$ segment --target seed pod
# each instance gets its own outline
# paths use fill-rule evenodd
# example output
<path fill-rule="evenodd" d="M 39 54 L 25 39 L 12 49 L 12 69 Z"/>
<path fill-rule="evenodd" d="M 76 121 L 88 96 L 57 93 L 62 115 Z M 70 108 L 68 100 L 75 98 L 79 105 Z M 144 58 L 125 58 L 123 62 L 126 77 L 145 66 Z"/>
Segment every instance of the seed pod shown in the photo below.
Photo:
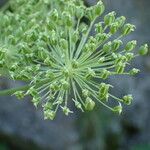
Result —
<path fill-rule="evenodd" d="M 115 22 L 117 23 L 119 28 L 123 26 L 126 20 L 127 19 L 123 16 L 116 18 Z"/>
<path fill-rule="evenodd" d="M 118 30 L 118 23 L 114 22 L 116 23 L 112 23 L 110 26 L 110 32 L 111 34 L 115 34 Z"/>
<path fill-rule="evenodd" d="M 50 41 L 51 45 L 57 45 L 57 36 L 55 31 L 53 29 L 50 34 L 51 34 Z"/>
<path fill-rule="evenodd" d="M 63 50 L 67 50 L 68 48 L 68 41 L 64 39 L 60 39 L 60 46 Z"/>
<path fill-rule="evenodd" d="M 45 49 L 43 48 L 38 48 L 40 49 L 36 52 L 39 54 L 37 54 L 39 59 L 41 60 L 45 60 L 46 59 L 48 54 L 47 53 Z"/>
<path fill-rule="evenodd" d="M 98 43 L 101 43 L 108 39 L 110 36 L 109 34 L 104 33 L 100 34 L 102 33 L 98 33 L 97 35 L 96 33 L 96 41 L 97 39 Z"/>
<path fill-rule="evenodd" d="M 88 29 L 88 27 L 85 23 L 81 23 L 79 27 L 79 32 L 83 33 L 81 34 L 86 34 Z"/>
<path fill-rule="evenodd" d="M 122 112 L 122 106 L 120 102 L 119 105 L 114 107 L 113 110 L 115 112 L 121 114 Z"/>
<path fill-rule="evenodd" d="M 78 6 L 76 10 L 76 16 L 79 20 L 80 19 L 84 16 L 85 10 L 86 9 L 82 6 Z"/>
<path fill-rule="evenodd" d="M 71 15 L 69 13 L 65 12 L 62 13 L 64 20 L 64 22 L 66 26 L 71 27 L 73 25 L 73 21 Z"/>
<path fill-rule="evenodd" d="M 105 57 L 101 57 L 98 61 L 99 64 L 103 63 L 105 61 Z"/>
<path fill-rule="evenodd" d="M 148 45 L 146 44 L 142 46 L 141 46 L 139 50 L 139 54 L 142 55 L 146 55 L 148 52 Z"/>
<path fill-rule="evenodd" d="M 40 97 L 38 96 L 33 96 L 33 97 L 32 101 L 35 107 L 37 107 L 39 105 L 40 101 Z"/>
<path fill-rule="evenodd" d="M 56 82 L 51 83 L 50 86 L 50 90 L 55 91 L 59 90 L 60 88 L 60 84 L 59 86 L 58 82 L 54 81 Z"/>
<path fill-rule="evenodd" d="M 92 21 L 98 16 L 95 16 L 95 11 L 93 7 L 90 7 L 86 9 L 86 14 L 87 18 L 91 21 Z"/>
<path fill-rule="evenodd" d="M 126 51 L 130 51 L 134 49 L 137 44 L 137 41 L 135 40 L 131 41 L 130 41 L 126 44 L 125 49 Z"/>
<path fill-rule="evenodd" d="M 58 19 L 58 12 L 55 8 L 51 13 L 50 16 L 51 14 L 51 18 L 53 21 L 57 21 Z"/>
<path fill-rule="evenodd" d="M 103 45 L 103 51 L 106 52 L 110 52 L 111 48 L 112 49 L 111 45 L 112 45 L 111 41 Z"/>
<path fill-rule="evenodd" d="M 123 43 L 121 40 L 114 40 L 112 43 L 112 50 L 114 51 L 118 50 Z"/>
<path fill-rule="evenodd" d="M 132 53 L 126 53 L 125 56 L 127 59 L 127 61 L 130 61 L 134 58 L 134 54 Z"/>
<path fill-rule="evenodd" d="M 133 31 L 135 30 L 135 26 L 131 24 L 127 23 L 129 24 L 125 24 L 123 27 L 122 31 L 122 35 L 124 35 L 124 36 L 129 34 Z"/>
<path fill-rule="evenodd" d="M 90 96 L 89 90 L 85 89 L 82 90 L 82 95 L 87 98 L 89 96 Z"/>
<path fill-rule="evenodd" d="M 55 75 L 53 72 L 48 70 L 49 71 L 47 71 L 45 76 L 47 77 L 45 78 L 54 79 Z"/>
<path fill-rule="evenodd" d="M 112 24 L 115 20 L 115 15 L 117 14 L 113 11 L 114 12 L 109 13 L 104 17 L 104 21 L 105 25 L 109 25 L 108 26 Z"/>
<path fill-rule="evenodd" d="M 69 83 L 67 81 L 63 80 L 61 82 L 63 90 L 68 90 L 69 86 Z"/>
<path fill-rule="evenodd" d="M 29 94 L 33 96 L 33 97 L 37 97 L 38 96 L 38 92 L 35 88 L 35 87 L 32 86 L 31 89 L 30 87 L 26 94 L 28 95 Z"/>
<path fill-rule="evenodd" d="M 52 63 L 49 57 L 48 57 L 44 60 L 44 64 L 49 65 L 47 66 L 52 66 Z"/>
<path fill-rule="evenodd" d="M 24 91 L 17 91 L 12 95 L 14 95 L 18 98 L 16 99 L 23 99 L 25 95 L 24 96 Z"/>
<path fill-rule="evenodd" d="M 106 80 L 111 73 L 109 72 L 111 71 L 109 71 L 105 69 L 103 69 L 100 75 L 101 78 L 105 80 L 105 78 Z"/>
<path fill-rule="evenodd" d="M 116 71 L 118 74 L 122 74 L 123 73 L 125 68 L 125 64 L 123 63 L 118 63 L 116 67 Z"/>
<path fill-rule="evenodd" d="M 101 23 L 97 23 L 96 25 L 95 23 L 95 29 L 96 33 L 103 33 L 103 28 Z"/>
<path fill-rule="evenodd" d="M 96 74 L 95 73 L 93 69 L 89 68 L 88 67 L 88 71 L 86 75 L 86 78 L 89 79 L 93 77 L 95 77 Z"/>
<path fill-rule="evenodd" d="M 95 5 L 94 10 L 95 8 L 95 15 L 98 16 L 102 15 L 103 11 L 104 13 L 105 7 L 102 1 L 100 1 Z"/>
<path fill-rule="evenodd" d="M 133 99 L 132 95 L 126 95 L 123 97 L 123 101 L 126 105 L 130 105 Z"/>
<path fill-rule="evenodd" d="M 53 103 L 49 102 L 47 102 L 43 105 L 42 106 L 45 111 L 47 110 L 51 110 L 53 107 Z"/>
<path fill-rule="evenodd" d="M 109 93 L 109 89 L 111 85 L 109 84 L 102 83 L 100 84 L 99 93 L 99 98 L 102 100 L 108 101 L 109 95 L 108 91 Z"/>
<path fill-rule="evenodd" d="M 133 69 L 129 71 L 130 76 L 131 75 L 135 75 L 140 72 L 140 70 L 135 68 L 133 68 Z"/>
<path fill-rule="evenodd" d="M 72 36 L 72 42 L 75 43 L 79 40 L 79 32 L 77 31 L 75 31 Z"/>
<path fill-rule="evenodd" d="M 85 103 L 85 109 L 88 111 L 92 111 L 93 110 L 95 106 L 95 102 L 89 97 L 87 97 Z"/>
<path fill-rule="evenodd" d="M 56 114 L 56 112 L 51 110 L 47 110 L 45 111 L 44 112 L 44 119 L 48 119 L 53 120 L 55 118 Z"/>

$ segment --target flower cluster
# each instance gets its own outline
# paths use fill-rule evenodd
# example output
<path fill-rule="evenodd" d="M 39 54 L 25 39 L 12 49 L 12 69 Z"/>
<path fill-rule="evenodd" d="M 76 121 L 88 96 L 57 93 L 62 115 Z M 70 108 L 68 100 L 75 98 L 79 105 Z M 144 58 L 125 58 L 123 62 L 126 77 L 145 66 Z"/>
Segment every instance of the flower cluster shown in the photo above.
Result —
<path fill-rule="evenodd" d="M 118 17 L 114 11 L 107 14 L 104 17 L 100 22 L 95 23 L 96 19 L 103 14 L 105 7 L 102 1 L 100 1 L 95 5 L 90 7 L 86 7 L 81 0 L 14 0 L 15 1 L 10 1 L 8 7 L 0 12 L 0 19 L 1 17 L 0 28 L 1 32 L 0 39 L 0 66 L 2 71 L 2 75 L 15 80 L 21 80 L 27 82 L 27 86 L 7 91 L 14 95 L 16 95 L 18 99 L 22 99 L 27 95 L 31 95 L 33 104 L 37 107 L 39 105 L 43 106 L 44 115 L 45 119 L 49 119 L 53 120 L 59 108 L 67 115 L 74 112 L 69 109 L 68 104 L 71 99 L 75 106 L 83 112 L 84 110 L 90 111 L 94 109 L 96 102 L 101 104 L 114 112 L 121 113 L 122 109 L 122 103 L 130 105 L 132 101 L 132 95 L 126 95 L 121 98 L 118 98 L 110 93 L 110 89 L 114 87 L 106 82 L 106 80 L 109 76 L 118 74 L 129 75 L 135 75 L 140 71 L 136 68 L 126 71 L 126 66 L 130 64 L 130 61 L 139 55 L 145 55 L 148 50 L 147 44 L 141 46 L 136 54 L 132 51 L 136 48 L 137 43 L 135 39 L 123 44 L 122 38 L 126 36 L 135 30 L 135 26 L 129 23 L 126 23 L 126 18 L 123 16 Z M 109 106 L 108 103 L 109 98 L 113 98 L 115 102 L 113 106 Z M 83 18 L 87 18 L 87 23 L 82 22 Z M 94 30 L 94 35 L 90 34 L 92 27 Z"/>

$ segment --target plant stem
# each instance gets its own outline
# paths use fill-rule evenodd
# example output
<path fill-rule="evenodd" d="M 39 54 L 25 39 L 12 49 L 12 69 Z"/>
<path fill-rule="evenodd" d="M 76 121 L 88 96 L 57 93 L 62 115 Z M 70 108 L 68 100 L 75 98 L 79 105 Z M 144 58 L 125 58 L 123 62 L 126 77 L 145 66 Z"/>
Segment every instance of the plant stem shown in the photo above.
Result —
<path fill-rule="evenodd" d="M 16 88 L 13 88 L 8 90 L 4 90 L 0 91 L 0 96 L 9 95 L 11 95 L 15 92 L 21 90 L 27 90 L 30 86 L 31 85 L 27 85 L 25 86 L 20 87 Z"/>
<path fill-rule="evenodd" d="M 28 90 L 32 85 L 29 84 L 29 85 L 22 86 L 17 88 L 7 89 L 9 90 L 4 90 L 0 91 L 0 96 L 8 95 L 12 95 L 14 92 L 22 90 Z M 47 79 L 45 80 L 44 80 L 41 82 L 37 84 L 37 88 L 45 83 L 46 83 L 50 80 Z"/>

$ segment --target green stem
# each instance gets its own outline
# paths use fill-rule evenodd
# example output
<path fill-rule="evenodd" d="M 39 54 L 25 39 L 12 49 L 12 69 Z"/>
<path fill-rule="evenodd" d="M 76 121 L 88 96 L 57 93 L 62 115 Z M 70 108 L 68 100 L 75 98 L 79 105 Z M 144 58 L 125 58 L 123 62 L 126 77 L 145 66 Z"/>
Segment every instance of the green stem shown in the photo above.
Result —
<path fill-rule="evenodd" d="M 26 85 L 21 87 L 9 89 L 8 90 L 4 90 L 0 91 L 0 96 L 8 95 L 12 95 L 14 92 L 22 90 L 26 90 L 30 88 L 30 85 Z"/>
<path fill-rule="evenodd" d="M 14 92 L 22 90 L 22 91 L 27 90 L 33 85 L 28 84 L 30 85 L 21 86 L 23 87 L 14 88 L 6 90 L 4 90 L 0 91 L 0 96 L 9 95 L 15 94 L 14 93 Z M 44 84 L 45 83 L 46 83 L 50 80 L 47 79 L 45 80 L 44 80 L 37 84 L 36 87 L 38 87 Z"/>

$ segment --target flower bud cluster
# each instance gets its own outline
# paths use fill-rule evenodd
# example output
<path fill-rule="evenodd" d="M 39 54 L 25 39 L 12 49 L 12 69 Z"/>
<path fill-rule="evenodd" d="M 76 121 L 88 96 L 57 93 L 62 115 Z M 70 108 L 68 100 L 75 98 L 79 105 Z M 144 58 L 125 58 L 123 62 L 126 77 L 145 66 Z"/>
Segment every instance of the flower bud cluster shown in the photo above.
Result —
<path fill-rule="evenodd" d="M 1 70 L 4 70 L 3 77 L 6 72 L 11 80 L 21 80 L 27 82 L 28 87 L 17 90 L 13 93 L 19 99 L 21 99 L 28 95 L 32 96 L 32 101 L 35 107 L 43 106 L 44 118 L 53 120 L 55 117 L 58 109 L 61 109 L 64 114 L 67 115 L 74 112 L 69 108 L 69 99 L 73 101 L 76 108 L 82 111 L 90 111 L 94 109 L 97 103 L 99 103 L 111 110 L 120 114 L 122 111 L 122 104 L 130 105 L 133 99 L 131 95 L 127 95 L 122 98 L 118 98 L 111 94 L 110 95 L 110 90 L 113 86 L 105 82 L 110 76 L 119 74 L 126 75 L 135 75 L 140 71 L 135 68 L 132 69 L 127 72 L 126 67 L 132 59 L 139 55 L 145 55 L 148 51 L 148 44 L 142 45 L 139 49 L 138 54 L 135 54 L 135 50 L 137 46 L 136 40 L 132 40 L 124 44 L 123 45 L 122 37 L 127 36 L 135 30 L 135 26 L 129 23 L 126 23 L 126 18 L 123 16 L 118 17 L 115 11 L 106 14 L 100 22 L 95 23 L 95 20 L 104 13 L 105 7 L 104 3 L 100 0 L 96 5 L 87 8 L 83 3 L 83 1 L 75 0 L 32 0 L 28 1 L 24 0 L 14 0 L 9 2 L 9 8 L 0 12 L 0 16 L 1 20 L 0 25 L 1 36 L 0 41 L 0 64 Z M 117 102 L 117 106 L 108 106 L 108 101 L 111 97 Z M 94 28 L 95 33 L 91 36 L 89 35 L 92 28 Z M 89 23 L 86 24 L 82 22 L 83 18 L 87 19 Z M 114 39 L 111 37 L 117 37 Z"/>

